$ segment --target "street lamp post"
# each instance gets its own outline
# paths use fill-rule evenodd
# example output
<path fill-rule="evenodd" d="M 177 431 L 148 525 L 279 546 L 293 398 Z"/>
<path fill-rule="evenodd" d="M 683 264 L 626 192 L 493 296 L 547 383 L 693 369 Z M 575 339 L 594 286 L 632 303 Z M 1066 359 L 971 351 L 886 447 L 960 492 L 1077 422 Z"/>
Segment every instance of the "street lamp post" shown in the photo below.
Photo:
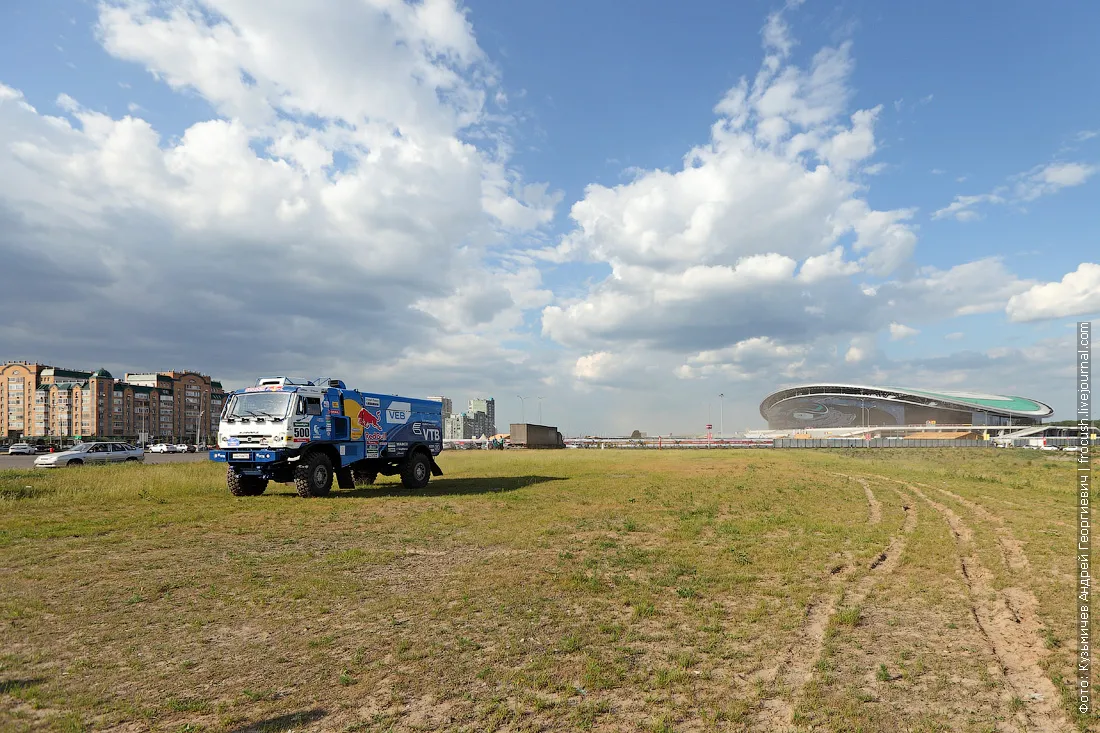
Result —
<path fill-rule="evenodd" d="M 724 393 L 720 393 L 718 396 L 720 397 L 720 442 L 724 440 Z"/>
<path fill-rule="evenodd" d="M 521 400 L 521 423 L 525 423 L 525 410 L 524 412 L 525 400 L 526 398 L 523 396 L 517 395 L 517 398 Z"/>
<path fill-rule="evenodd" d="M 541 396 L 537 397 L 538 403 L 538 416 L 539 424 L 542 425 L 541 407 L 541 403 L 544 397 Z"/>
<path fill-rule="evenodd" d="M 205 410 L 200 410 L 198 418 L 198 422 L 196 428 L 196 437 L 195 441 L 196 449 L 199 444 L 199 439 L 201 435 L 202 422 L 202 418 L 204 414 Z"/>

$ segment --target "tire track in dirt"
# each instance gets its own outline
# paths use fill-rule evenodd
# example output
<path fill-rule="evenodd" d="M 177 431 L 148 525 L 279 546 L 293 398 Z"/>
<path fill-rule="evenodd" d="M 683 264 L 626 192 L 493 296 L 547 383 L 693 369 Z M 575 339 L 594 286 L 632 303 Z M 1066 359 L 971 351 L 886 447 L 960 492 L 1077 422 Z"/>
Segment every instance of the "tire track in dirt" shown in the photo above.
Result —
<path fill-rule="evenodd" d="M 868 520 L 870 524 L 877 524 L 881 522 L 881 504 L 871 489 L 868 482 L 863 478 L 840 473 L 829 473 L 831 475 L 857 481 L 863 487 L 869 506 L 870 515 Z"/>
<path fill-rule="evenodd" d="M 1025 703 L 1023 713 L 1029 730 L 1050 733 L 1072 729 L 1058 703 L 1059 697 L 1055 686 L 1042 670 L 1040 662 L 1046 653 L 1040 634 L 1042 627 L 1037 615 L 1038 602 L 1030 591 L 1017 588 L 1006 588 L 999 592 L 994 589 L 991 574 L 981 563 L 976 553 L 973 531 L 952 509 L 930 498 L 915 484 L 879 477 L 900 484 L 920 498 L 944 517 L 955 540 L 959 555 L 961 573 L 971 599 L 971 613 L 981 634 L 991 650 L 1012 693 Z"/>
<path fill-rule="evenodd" d="M 1017 571 L 1026 571 L 1031 566 L 1023 548 L 1023 544 L 1013 535 L 1002 517 L 990 511 L 981 505 L 946 489 L 936 488 L 939 492 L 957 501 L 968 508 L 981 519 L 993 525 L 1001 551 L 1002 559 L 1007 566 Z M 931 489 L 929 485 L 917 483 L 918 486 Z"/>
<path fill-rule="evenodd" d="M 823 651 L 826 632 L 838 605 L 838 593 L 834 591 L 810 603 L 796 641 L 788 646 L 779 665 L 766 681 L 771 695 L 762 700 L 756 717 L 757 729 L 769 731 L 787 730 L 793 726 L 794 711 L 803 689 L 810 680 Z M 850 567 L 835 575 L 835 581 L 830 585 L 835 589 L 839 586 L 840 601 L 846 606 L 858 606 L 864 601 L 879 579 L 893 573 L 900 559 L 908 537 L 916 527 L 917 517 L 915 507 L 909 505 L 908 498 L 900 491 L 895 489 L 902 503 L 905 519 L 901 534 L 892 536 L 885 549 L 871 561 L 866 573 L 849 588 L 845 588 L 855 570 Z M 873 524 L 881 520 L 881 504 L 875 498 L 872 507 Z M 864 487 L 870 499 L 873 495 L 866 481 L 856 478 Z M 789 699 L 781 696 L 784 690 L 790 690 Z"/>

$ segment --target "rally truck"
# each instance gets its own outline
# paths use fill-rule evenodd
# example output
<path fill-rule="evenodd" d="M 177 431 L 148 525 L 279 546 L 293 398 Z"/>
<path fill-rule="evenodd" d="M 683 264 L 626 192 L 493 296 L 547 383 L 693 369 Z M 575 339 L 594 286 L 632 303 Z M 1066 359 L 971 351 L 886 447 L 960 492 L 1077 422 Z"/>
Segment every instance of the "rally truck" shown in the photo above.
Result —
<path fill-rule="evenodd" d="M 209 451 L 210 460 L 227 463 L 227 486 L 234 496 L 254 496 L 264 493 L 269 482 L 293 483 L 302 497 L 324 496 L 330 492 L 334 478 L 341 489 L 370 484 L 380 475 L 400 475 L 404 486 L 415 490 L 426 486 L 431 475 L 443 475 L 435 459 L 442 450 L 442 407 L 441 402 L 351 390 L 340 380 L 295 381 L 286 377 L 259 378 L 254 386 L 235 391 L 227 399 L 218 425 L 217 449 Z"/>

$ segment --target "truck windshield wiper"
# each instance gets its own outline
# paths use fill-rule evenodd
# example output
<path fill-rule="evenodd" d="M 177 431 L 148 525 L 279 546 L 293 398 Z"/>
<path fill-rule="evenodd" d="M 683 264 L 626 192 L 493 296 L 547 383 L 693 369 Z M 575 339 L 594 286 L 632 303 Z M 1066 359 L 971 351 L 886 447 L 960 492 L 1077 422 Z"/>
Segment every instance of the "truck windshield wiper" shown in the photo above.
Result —
<path fill-rule="evenodd" d="M 271 420 L 276 420 L 283 419 L 278 416 L 272 413 L 261 410 L 257 411 L 247 410 L 247 414 L 258 417 L 264 417 Z"/>

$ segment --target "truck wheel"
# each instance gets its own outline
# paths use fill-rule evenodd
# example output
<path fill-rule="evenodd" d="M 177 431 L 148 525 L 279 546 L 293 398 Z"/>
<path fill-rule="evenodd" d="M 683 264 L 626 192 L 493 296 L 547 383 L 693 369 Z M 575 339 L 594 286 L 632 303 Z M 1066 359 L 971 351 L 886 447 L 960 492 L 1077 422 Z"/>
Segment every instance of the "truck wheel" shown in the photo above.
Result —
<path fill-rule="evenodd" d="M 402 466 L 401 475 L 403 485 L 410 489 L 421 489 L 427 485 L 430 477 L 430 462 L 423 452 L 417 451 L 408 457 Z"/>
<path fill-rule="evenodd" d="M 296 489 L 299 495 L 306 498 L 317 497 L 326 495 L 330 492 L 333 480 L 333 471 L 331 461 L 324 453 L 317 451 L 307 455 L 294 472 L 294 481 Z"/>
<path fill-rule="evenodd" d="M 267 488 L 268 480 L 257 477 L 239 475 L 231 466 L 227 470 L 227 486 L 231 494 L 238 497 L 245 496 L 256 496 L 262 494 Z"/>
<path fill-rule="evenodd" d="M 356 486 L 366 486 L 373 485 L 377 477 L 377 471 L 360 469 L 353 469 L 353 479 Z"/>

